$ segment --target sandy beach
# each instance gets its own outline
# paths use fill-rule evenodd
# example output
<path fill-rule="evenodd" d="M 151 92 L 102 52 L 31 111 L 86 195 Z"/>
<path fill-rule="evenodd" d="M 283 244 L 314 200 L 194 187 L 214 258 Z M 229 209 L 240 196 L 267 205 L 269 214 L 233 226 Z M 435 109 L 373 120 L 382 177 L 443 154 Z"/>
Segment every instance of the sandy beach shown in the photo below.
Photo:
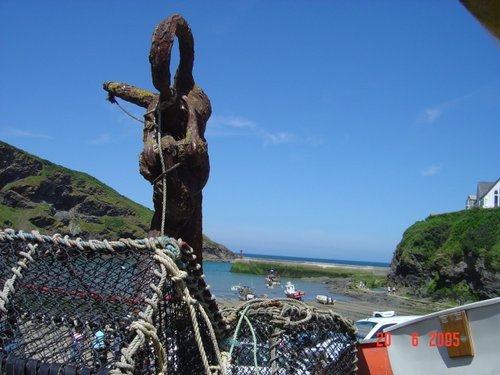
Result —
<path fill-rule="evenodd" d="M 366 292 L 353 301 L 336 301 L 334 305 L 330 307 L 314 302 L 310 302 L 311 305 L 318 308 L 330 308 L 344 317 L 355 321 L 364 318 L 370 317 L 374 311 L 395 311 L 397 315 L 422 315 L 449 307 L 418 300 L 410 299 L 405 297 L 394 295 L 389 295 L 382 293 Z"/>
<path fill-rule="evenodd" d="M 395 311 L 397 315 L 423 315 L 444 309 L 450 306 L 434 304 L 424 301 L 409 299 L 405 297 L 386 295 L 382 293 L 367 292 L 351 301 L 337 301 L 332 305 L 325 305 L 315 301 L 304 302 L 312 307 L 319 309 L 326 310 L 330 309 L 339 314 L 343 317 L 354 321 L 372 316 L 373 311 Z M 218 303 L 222 308 L 227 307 L 232 307 L 244 303 L 239 301 L 222 301 Z"/>
<path fill-rule="evenodd" d="M 397 315 L 422 315 L 447 308 L 450 306 L 441 305 L 420 300 L 411 299 L 403 296 L 393 295 L 388 295 L 384 293 L 367 291 L 357 296 L 349 295 L 355 300 L 347 301 L 337 301 L 332 305 L 325 305 L 315 301 L 304 302 L 312 307 L 325 310 L 330 309 L 344 317 L 354 321 L 372 316 L 373 311 L 395 311 Z M 220 307 L 233 306 L 243 303 L 239 301 L 222 301 L 218 303 L 222 306 Z M 337 290 L 335 294 L 341 294 Z"/>
<path fill-rule="evenodd" d="M 240 258 L 233 261 L 236 262 L 244 262 L 249 263 L 253 262 L 262 263 L 287 264 L 294 264 L 306 266 L 316 267 L 325 269 L 326 268 L 347 269 L 352 270 L 372 272 L 377 275 L 385 275 L 389 272 L 389 267 L 366 266 L 362 265 L 353 265 L 333 263 L 310 262 L 306 261 L 280 260 L 260 258 Z"/>

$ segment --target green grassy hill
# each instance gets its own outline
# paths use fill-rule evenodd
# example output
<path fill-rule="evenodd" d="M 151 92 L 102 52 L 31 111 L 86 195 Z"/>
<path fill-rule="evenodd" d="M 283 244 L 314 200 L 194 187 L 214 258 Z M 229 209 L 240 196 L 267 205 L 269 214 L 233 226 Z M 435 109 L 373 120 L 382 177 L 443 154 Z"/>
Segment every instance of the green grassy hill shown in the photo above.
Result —
<path fill-rule="evenodd" d="M 115 240 L 121 238 L 143 238 L 147 236 L 153 212 L 148 208 L 134 202 L 88 174 L 68 169 L 40 158 L 0 141 L 0 228 L 9 228 L 26 231 L 37 230 L 42 233 L 51 235 L 57 233 L 74 237 Z M 207 254 L 205 260 L 226 260 L 234 258 L 234 254 L 222 245 L 204 236 L 204 250 Z"/>
<path fill-rule="evenodd" d="M 71 170 L 29 154 L 0 141 L 0 153 L 2 157 L 0 164 L 0 226 L 26 230 L 38 230 L 45 233 L 58 233 L 76 236 L 97 238 L 144 237 L 147 233 L 152 215 L 151 210 L 132 201 L 91 176 L 87 174 Z"/>
<path fill-rule="evenodd" d="M 447 299 L 463 302 L 495 297 L 500 296 L 500 208 L 492 209 L 474 209 L 438 215 L 433 215 L 424 220 L 416 223 L 407 229 L 395 252 L 391 265 L 390 279 L 397 284 L 410 288 L 413 293 L 417 295 L 439 299 Z"/>

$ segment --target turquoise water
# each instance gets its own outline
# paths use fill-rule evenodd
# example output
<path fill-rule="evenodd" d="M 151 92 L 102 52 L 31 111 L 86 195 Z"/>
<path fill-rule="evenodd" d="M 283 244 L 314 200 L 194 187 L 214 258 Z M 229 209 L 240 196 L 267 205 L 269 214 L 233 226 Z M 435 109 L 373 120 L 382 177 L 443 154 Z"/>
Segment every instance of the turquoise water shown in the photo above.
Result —
<path fill-rule="evenodd" d="M 270 298 L 285 298 L 284 292 L 282 286 L 275 286 L 271 288 L 266 287 L 264 276 L 236 273 L 230 273 L 231 263 L 213 262 L 204 262 L 203 268 L 206 282 L 210 287 L 210 291 L 215 295 L 216 299 L 221 301 L 228 300 L 238 300 L 238 296 L 235 292 L 231 291 L 231 287 L 239 284 L 245 286 L 249 286 L 254 289 L 257 296 L 265 295 Z M 295 284 L 296 289 L 305 292 L 304 301 L 314 300 L 317 294 L 331 296 L 333 299 L 347 301 L 352 300 L 351 297 L 329 293 L 327 285 L 315 282 L 306 282 L 300 279 L 289 278 L 285 278 L 281 280 L 283 286 L 288 280 Z"/>

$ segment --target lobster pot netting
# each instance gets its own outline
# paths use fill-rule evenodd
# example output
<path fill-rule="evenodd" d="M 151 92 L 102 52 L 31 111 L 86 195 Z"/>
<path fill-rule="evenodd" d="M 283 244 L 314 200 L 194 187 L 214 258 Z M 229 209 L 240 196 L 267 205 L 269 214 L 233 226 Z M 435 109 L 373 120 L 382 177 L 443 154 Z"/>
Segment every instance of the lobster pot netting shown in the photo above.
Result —
<path fill-rule="evenodd" d="M 298 301 L 286 299 L 276 300 L 253 300 L 234 308 L 222 310 L 234 332 L 233 337 L 225 342 L 230 354 L 231 362 L 227 374 L 287 374 L 356 374 L 357 350 L 356 331 L 351 321 L 345 320 L 339 315 L 330 310 L 326 311 L 312 308 Z"/>
<path fill-rule="evenodd" d="M 79 374 L 102 373 L 152 374 L 156 373 L 175 374 L 201 374 L 221 359 L 214 334 L 219 334 L 224 328 L 224 323 L 194 261 L 191 250 L 186 244 L 165 237 L 141 240 L 122 240 L 114 242 L 71 240 L 56 235 L 52 237 L 7 230 L 0 233 L 0 374 Z M 199 301 L 206 307 L 209 314 L 201 307 Z M 215 332 L 212 327 L 222 327 Z"/>

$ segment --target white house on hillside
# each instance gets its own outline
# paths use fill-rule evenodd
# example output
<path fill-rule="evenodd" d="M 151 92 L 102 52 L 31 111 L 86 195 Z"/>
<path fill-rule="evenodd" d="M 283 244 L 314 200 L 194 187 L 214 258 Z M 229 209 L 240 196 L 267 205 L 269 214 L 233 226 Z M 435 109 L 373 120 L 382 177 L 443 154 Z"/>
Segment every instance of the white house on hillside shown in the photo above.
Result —
<path fill-rule="evenodd" d="M 473 207 L 485 208 L 489 208 L 500 207 L 500 178 L 495 182 L 478 182 L 477 187 L 476 195 L 468 195 L 466 202 L 466 209 L 469 209 Z"/>

